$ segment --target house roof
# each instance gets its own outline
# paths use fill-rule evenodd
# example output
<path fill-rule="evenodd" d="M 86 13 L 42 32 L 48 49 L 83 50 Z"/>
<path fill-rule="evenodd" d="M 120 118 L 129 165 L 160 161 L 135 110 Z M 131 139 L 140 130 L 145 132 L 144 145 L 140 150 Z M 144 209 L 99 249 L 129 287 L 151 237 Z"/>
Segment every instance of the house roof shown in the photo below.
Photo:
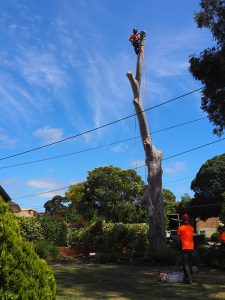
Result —
<path fill-rule="evenodd" d="M 9 203 L 8 201 L 8 206 L 11 212 L 16 213 L 20 212 L 21 211 L 20 206 L 12 201 L 10 201 Z"/>
<path fill-rule="evenodd" d="M 0 197 L 1 195 L 3 199 L 5 202 L 9 202 L 12 201 L 10 197 L 1 185 L 0 186 Z"/>
<path fill-rule="evenodd" d="M 0 195 L 6 203 L 7 203 L 10 210 L 11 211 L 15 213 L 16 213 L 21 211 L 20 206 L 12 201 L 10 197 L 1 185 L 0 186 Z"/>

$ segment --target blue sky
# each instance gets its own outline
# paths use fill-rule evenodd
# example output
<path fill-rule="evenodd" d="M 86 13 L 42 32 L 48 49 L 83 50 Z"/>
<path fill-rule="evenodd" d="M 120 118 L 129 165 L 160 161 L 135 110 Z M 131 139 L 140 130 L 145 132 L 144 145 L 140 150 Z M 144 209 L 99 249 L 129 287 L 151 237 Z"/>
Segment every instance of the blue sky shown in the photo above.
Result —
<path fill-rule="evenodd" d="M 147 31 L 143 77 L 143 103 L 146 108 L 201 87 L 201 83 L 194 80 L 188 71 L 188 59 L 191 54 L 196 53 L 213 44 L 211 33 L 204 29 L 198 29 L 193 19 L 194 13 L 199 10 L 198 0 L 179 1 L 143 0 L 139 5 L 137 1 L 81 0 L 28 1 L 2 0 L 0 4 L 0 108 L 1 112 L 0 125 L 0 143 L 1 157 L 7 156 L 50 143 L 113 121 L 134 113 L 131 88 L 125 75 L 127 71 L 135 70 L 136 57 L 128 39 L 133 27 Z M 111 164 L 125 169 L 144 164 L 144 154 L 140 139 L 88 152 L 38 163 L 1 169 L 7 166 L 77 151 L 137 136 L 139 132 L 134 117 L 124 121 L 75 139 L 10 159 L 0 160 L 0 183 L 12 198 L 23 208 L 33 207 L 39 211 L 43 211 L 43 204 L 57 193 L 63 195 L 65 191 L 24 198 L 23 196 L 60 188 L 86 179 L 87 171 L 97 167 Z M 178 201 L 184 193 L 191 193 L 190 183 L 201 166 L 206 160 L 224 152 L 224 140 L 211 146 L 163 161 L 163 185 L 174 193 Z M 212 133 L 213 128 L 207 118 L 198 122 L 167 131 L 152 135 L 154 145 L 163 151 L 165 157 L 217 140 Z M 200 109 L 200 93 L 197 92 L 172 103 L 150 111 L 147 115 L 151 132 L 205 116 Z M 145 181 L 145 170 L 141 168 L 137 170 Z"/>

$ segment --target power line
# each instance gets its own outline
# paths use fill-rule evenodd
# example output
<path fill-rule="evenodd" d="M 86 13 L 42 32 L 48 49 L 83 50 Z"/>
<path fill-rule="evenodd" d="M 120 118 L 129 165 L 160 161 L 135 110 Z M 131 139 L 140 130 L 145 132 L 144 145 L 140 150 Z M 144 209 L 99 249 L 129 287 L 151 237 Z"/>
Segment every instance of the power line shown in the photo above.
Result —
<path fill-rule="evenodd" d="M 215 141 L 210 143 L 199 146 L 188 150 L 171 156 L 164 159 L 161 160 L 163 160 L 172 158 L 176 156 L 182 155 L 182 154 L 197 150 L 198 149 L 208 146 L 215 143 L 219 142 L 223 140 L 225 140 L 225 138 L 221 139 L 219 141 Z M 20 197 L 14 198 L 15 200 L 20 199 L 26 198 L 28 197 L 37 196 L 42 194 L 46 194 L 48 193 L 57 191 L 62 190 L 69 188 L 69 186 L 67 186 L 65 187 L 53 190 L 37 193 L 35 194 L 27 195 Z M 135 170 L 145 166 L 146 165 L 144 165 L 134 168 L 133 169 Z"/>
<path fill-rule="evenodd" d="M 194 151 L 199 149 L 210 145 L 213 144 L 220 142 L 224 140 L 225 140 L 225 138 L 222 138 L 222 139 L 208 143 L 194 148 L 181 152 L 177 154 L 172 155 L 162 159 L 162 161 L 170 159 L 184 154 Z M 147 165 L 140 165 L 142 166 L 138 166 L 136 169 L 142 168 L 146 166 Z M 152 162 L 153 163 L 156 161 Z"/>
<path fill-rule="evenodd" d="M 55 156 L 53 156 L 36 160 L 32 161 L 19 163 L 6 166 L 0 167 L 0 170 L 14 167 L 36 163 L 43 162 L 41 161 L 46 161 L 50 160 L 78 154 L 94 150 L 110 146 L 125 142 L 127 142 L 137 138 L 138 138 L 142 137 L 140 135 L 138 136 L 132 137 L 127 139 L 114 142 L 107 144 L 102 145 L 90 148 L 84 149 L 79 151 L 67 153 Z M 151 134 L 155 134 L 172 129 L 182 126 L 199 121 L 207 118 L 208 117 L 204 117 L 200 118 L 188 121 L 178 124 L 152 132 Z"/>
<path fill-rule="evenodd" d="M 49 193 L 58 191 L 67 189 L 70 187 L 68 186 L 61 188 L 48 191 L 46 191 L 34 194 L 26 195 L 25 195 L 21 197 L 20 197 L 13 198 L 14 200 L 27 198 L 30 197 L 36 196 L 44 194 L 48 194 Z"/>
<path fill-rule="evenodd" d="M 85 134 L 87 134 L 95 131 L 109 126 L 117 123 L 130 118 L 136 116 L 136 113 L 135 113 L 119 119 L 94 128 L 66 138 L 58 140 L 54 142 L 41 146 L 34 148 L 8 156 L 0 158 L 0 160 L 3 160 L 18 156 L 25 154 L 42 149 L 59 143 L 72 139 L 76 138 Z M 145 112 L 159 107 L 177 100 L 189 95 L 195 92 L 202 90 L 202 88 L 199 88 L 192 91 L 181 95 L 177 97 L 171 99 L 167 101 L 163 102 L 151 107 L 139 112 L 138 114 L 140 114 L 143 112 Z"/>

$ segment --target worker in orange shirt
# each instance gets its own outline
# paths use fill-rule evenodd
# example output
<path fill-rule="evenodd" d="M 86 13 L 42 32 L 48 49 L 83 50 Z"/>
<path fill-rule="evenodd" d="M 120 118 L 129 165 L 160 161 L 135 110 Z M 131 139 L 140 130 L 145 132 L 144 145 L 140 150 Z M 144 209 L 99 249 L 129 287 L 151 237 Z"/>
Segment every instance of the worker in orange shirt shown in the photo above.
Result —
<path fill-rule="evenodd" d="M 220 238 L 221 246 L 225 246 L 225 229 L 223 228 L 221 228 L 220 233 Z"/>
<path fill-rule="evenodd" d="M 194 250 L 194 240 L 193 242 L 194 229 L 190 224 L 190 219 L 188 214 L 184 214 L 182 217 L 182 221 L 183 223 L 180 227 L 179 225 L 177 233 L 179 240 L 180 238 L 182 253 L 182 262 L 184 274 L 184 283 L 188 283 L 191 284 L 192 282 L 192 275 L 191 277 L 192 271 L 192 258 Z"/>

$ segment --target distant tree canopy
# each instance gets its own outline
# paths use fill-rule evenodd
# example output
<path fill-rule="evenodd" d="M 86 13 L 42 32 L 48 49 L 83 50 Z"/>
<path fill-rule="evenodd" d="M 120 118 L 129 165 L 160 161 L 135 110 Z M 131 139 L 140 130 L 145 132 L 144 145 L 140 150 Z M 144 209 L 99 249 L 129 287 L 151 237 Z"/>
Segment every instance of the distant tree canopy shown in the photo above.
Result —
<path fill-rule="evenodd" d="M 86 182 L 70 186 L 69 190 L 66 194 L 71 203 L 70 207 L 76 210 L 84 219 L 100 218 L 106 221 L 128 223 L 145 222 L 147 218 L 147 214 L 141 205 L 141 201 L 144 187 L 144 183 L 139 175 L 133 170 L 125 170 L 111 166 L 107 166 L 103 167 L 100 167 L 88 172 L 88 176 Z"/>
<path fill-rule="evenodd" d="M 57 195 L 52 198 L 52 199 L 48 201 L 44 204 L 45 212 L 47 214 L 49 214 L 53 216 L 62 216 L 62 217 L 66 216 L 68 209 L 68 207 L 64 205 L 67 200 L 66 198 L 59 195 Z"/>
<path fill-rule="evenodd" d="M 191 184 L 191 188 L 195 193 L 194 197 L 192 200 L 190 205 L 194 208 L 193 212 L 194 216 L 204 218 L 212 217 L 216 217 L 220 215 L 221 211 L 221 205 L 218 205 L 218 203 L 222 203 L 225 201 L 224 197 L 225 187 L 225 154 L 221 154 L 223 155 L 216 156 L 211 159 L 206 161 L 201 167 Z M 202 206 L 200 207 L 194 207 L 196 206 Z"/>
<path fill-rule="evenodd" d="M 166 204 L 172 203 L 176 202 L 176 196 L 168 189 L 163 189 L 162 192 L 162 199 L 165 205 Z"/>
<path fill-rule="evenodd" d="M 202 91 L 201 107 L 203 111 L 207 112 L 209 119 L 215 126 L 214 133 L 221 135 L 225 127 L 225 54 L 225 0 L 201 0 L 200 4 L 201 6 L 201 11 L 195 14 L 195 20 L 199 28 L 205 27 L 210 30 L 216 43 L 214 47 L 208 48 L 202 51 L 199 56 L 192 55 L 190 59 L 190 65 L 189 69 L 195 79 L 200 80 L 204 87 Z"/>
<path fill-rule="evenodd" d="M 186 213 L 190 213 L 189 207 L 192 199 L 190 195 L 187 193 L 186 193 L 182 196 L 181 197 L 181 198 L 179 202 L 178 203 L 178 212 L 181 214 Z"/>

